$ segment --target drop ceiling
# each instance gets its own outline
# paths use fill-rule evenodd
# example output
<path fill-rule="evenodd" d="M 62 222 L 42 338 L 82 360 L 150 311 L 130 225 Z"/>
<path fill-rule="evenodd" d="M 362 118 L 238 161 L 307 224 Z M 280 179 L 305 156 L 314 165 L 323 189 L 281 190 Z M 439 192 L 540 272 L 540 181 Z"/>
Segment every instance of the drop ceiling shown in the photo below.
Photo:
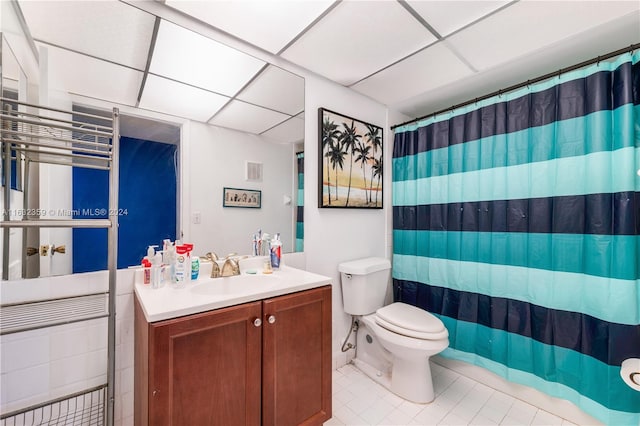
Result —
<path fill-rule="evenodd" d="M 227 1 L 59 1 L 18 1 L 36 45 L 47 46 L 50 70 L 68 92 L 259 134 L 285 143 L 303 139 L 304 82 L 300 77 L 269 64 L 265 57 L 307 74 L 316 74 L 350 88 L 409 117 L 416 117 L 535 77 L 640 42 L 640 1 L 424 1 L 410 0 L 362 1 L 293 0 Z M 237 51 L 210 34 L 230 36 L 249 51 L 262 51 L 261 59 Z M 204 26 L 214 31 L 204 34 L 200 29 Z"/>

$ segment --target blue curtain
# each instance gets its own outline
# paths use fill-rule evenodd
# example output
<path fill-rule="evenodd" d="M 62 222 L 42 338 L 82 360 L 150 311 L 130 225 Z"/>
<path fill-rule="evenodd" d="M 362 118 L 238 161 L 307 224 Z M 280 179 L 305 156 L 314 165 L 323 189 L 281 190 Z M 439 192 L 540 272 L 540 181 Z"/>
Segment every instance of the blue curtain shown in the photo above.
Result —
<path fill-rule="evenodd" d="M 640 425 L 640 394 L 626 385 L 620 377 L 621 361 L 640 355 L 640 53 L 630 54 L 571 72 L 541 83 L 413 124 L 396 129 L 393 158 L 393 278 L 395 299 L 421 307 L 441 317 L 450 334 L 450 347 L 441 355 L 481 366 L 511 381 L 531 386 L 551 395 L 570 400 L 591 415 L 608 424 Z"/>
<path fill-rule="evenodd" d="M 304 252 L 304 152 L 299 152 L 296 154 L 297 158 L 297 180 L 298 182 L 296 218 L 296 231 L 295 252 Z"/>

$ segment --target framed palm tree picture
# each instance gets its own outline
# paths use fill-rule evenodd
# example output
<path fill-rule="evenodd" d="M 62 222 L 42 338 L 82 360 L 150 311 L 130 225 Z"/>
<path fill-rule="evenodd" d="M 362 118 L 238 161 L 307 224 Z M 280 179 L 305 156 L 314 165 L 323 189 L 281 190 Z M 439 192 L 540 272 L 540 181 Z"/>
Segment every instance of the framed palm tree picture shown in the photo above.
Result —
<path fill-rule="evenodd" d="M 383 207 L 383 133 L 382 128 L 320 107 L 318 111 L 319 127 L 319 160 L 318 203 L 319 207 L 328 208 L 356 208 L 379 209 Z"/>

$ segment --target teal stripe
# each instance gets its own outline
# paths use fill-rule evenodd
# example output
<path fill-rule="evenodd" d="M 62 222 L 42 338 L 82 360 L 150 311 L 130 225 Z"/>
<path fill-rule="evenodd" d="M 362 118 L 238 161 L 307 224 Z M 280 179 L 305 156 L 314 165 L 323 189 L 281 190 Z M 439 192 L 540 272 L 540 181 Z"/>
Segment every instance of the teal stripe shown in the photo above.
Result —
<path fill-rule="evenodd" d="M 304 189 L 299 189 L 297 193 L 297 205 L 302 206 L 304 205 Z"/>
<path fill-rule="evenodd" d="M 304 173 L 298 173 L 298 187 L 299 189 L 303 189 L 304 187 Z"/>
<path fill-rule="evenodd" d="M 296 238 L 303 239 L 304 237 L 304 223 L 302 222 L 296 222 Z"/>
<path fill-rule="evenodd" d="M 518 199 L 598 193 L 610 193 L 640 190 L 640 177 L 636 173 L 636 164 L 640 164 L 640 148 L 629 147 L 613 151 L 597 152 L 582 156 L 563 158 L 533 163 L 488 169 L 435 177 L 403 181 L 393 181 L 392 186 L 393 206 L 405 206 L 488 200 Z"/>
<path fill-rule="evenodd" d="M 637 261 L 639 236 L 617 235 L 548 234 L 493 232 L 419 231 L 393 230 L 394 254 L 407 255 L 471 262 L 516 266 L 564 272 L 582 273 L 596 276 L 627 280 L 635 280 L 639 278 Z"/>
<path fill-rule="evenodd" d="M 611 62 L 603 62 L 569 72 L 533 85 L 498 96 L 492 97 L 438 116 L 433 116 L 421 121 L 403 126 L 397 127 L 393 132 L 398 133 L 415 130 L 433 123 L 443 121 L 496 103 L 508 101 L 519 98 L 527 94 L 540 92 L 562 83 L 580 78 L 583 78 L 598 72 L 615 70 L 624 63 L 629 62 L 635 63 L 640 62 L 640 51 L 637 51 L 632 54 L 625 54 L 621 55 Z"/>
<path fill-rule="evenodd" d="M 295 251 L 298 252 L 303 252 L 304 250 L 304 241 L 301 239 L 296 239 L 296 247 Z"/>
<path fill-rule="evenodd" d="M 610 322 L 631 325 L 640 324 L 640 287 L 636 280 L 623 280 L 566 272 L 561 272 L 515 266 L 468 262 L 463 261 L 393 254 L 393 278 L 448 288 L 456 290 L 521 301 L 552 309 L 583 313 Z"/>
<path fill-rule="evenodd" d="M 455 320 L 445 316 L 439 315 L 449 332 L 450 347 L 440 354 L 444 356 L 462 360 L 486 368 L 508 380 L 536 388 L 548 394 L 574 402 L 586 412 L 608 424 L 627 425 L 637 424 L 640 419 L 640 394 L 626 385 L 620 378 L 620 366 L 611 366 L 569 349 L 544 344 L 530 338 L 468 322 Z"/>
<path fill-rule="evenodd" d="M 602 151 L 612 151 L 628 147 L 640 146 L 640 140 L 635 141 L 633 132 L 635 116 L 640 116 L 640 105 L 626 104 L 615 110 L 600 111 L 581 117 L 561 121 L 512 133 L 492 136 L 447 147 L 393 159 L 393 181 L 400 181 L 425 178 L 492 168 L 518 165 L 574 156 L 579 156 Z M 628 131 L 612 130 L 615 129 L 630 129 Z"/>

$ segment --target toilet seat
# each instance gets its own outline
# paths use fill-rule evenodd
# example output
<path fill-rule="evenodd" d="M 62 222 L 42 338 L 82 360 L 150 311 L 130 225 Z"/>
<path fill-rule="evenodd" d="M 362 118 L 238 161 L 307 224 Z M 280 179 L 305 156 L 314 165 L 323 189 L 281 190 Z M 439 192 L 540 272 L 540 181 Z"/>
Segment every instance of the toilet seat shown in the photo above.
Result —
<path fill-rule="evenodd" d="M 390 331 L 409 337 L 425 340 L 438 340 L 448 338 L 448 332 L 441 320 L 430 313 L 414 306 L 399 302 L 397 302 L 378 309 L 375 316 L 375 322 L 380 326 Z"/>

